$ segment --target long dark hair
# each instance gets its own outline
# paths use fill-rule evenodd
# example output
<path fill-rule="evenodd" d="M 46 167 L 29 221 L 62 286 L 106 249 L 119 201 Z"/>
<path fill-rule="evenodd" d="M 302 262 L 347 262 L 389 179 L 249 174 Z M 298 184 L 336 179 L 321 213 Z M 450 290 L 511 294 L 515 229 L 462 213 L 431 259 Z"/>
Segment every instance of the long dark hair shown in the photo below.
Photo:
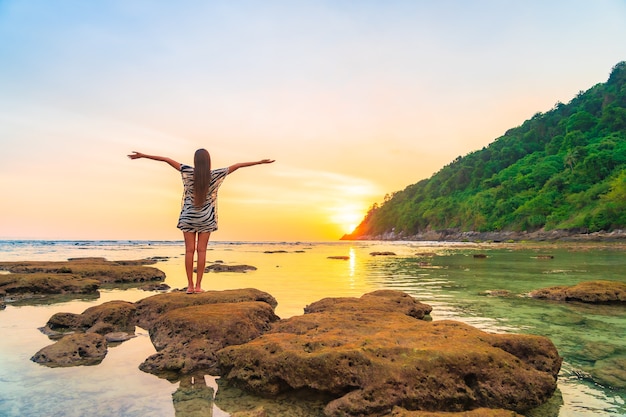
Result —
<path fill-rule="evenodd" d="M 209 152 L 205 149 L 198 149 L 194 155 L 194 186 L 193 184 L 194 192 L 194 206 L 199 208 L 203 206 L 207 199 L 207 195 L 211 181 L 211 161 Z"/>

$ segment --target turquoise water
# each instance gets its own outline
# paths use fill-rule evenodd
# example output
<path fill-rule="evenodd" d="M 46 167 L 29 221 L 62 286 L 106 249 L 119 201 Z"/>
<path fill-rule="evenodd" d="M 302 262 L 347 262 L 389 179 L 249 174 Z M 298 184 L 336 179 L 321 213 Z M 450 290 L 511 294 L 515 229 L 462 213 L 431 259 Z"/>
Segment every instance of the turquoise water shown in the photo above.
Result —
<path fill-rule="evenodd" d="M 607 279 L 626 282 L 624 251 L 620 248 L 542 245 L 535 247 L 491 244 L 392 242 L 260 242 L 256 243 L 212 242 L 208 254 L 209 261 L 253 265 L 259 269 L 248 273 L 213 273 L 205 276 L 204 289 L 219 290 L 233 288 L 254 287 L 272 294 L 278 301 L 277 314 L 284 318 L 303 313 L 304 306 L 325 297 L 356 296 L 381 288 L 399 289 L 434 307 L 432 318 L 460 320 L 487 331 L 544 334 L 554 342 L 564 360 L 555 396 L 547 405 L 528 413 L 526 417 L 626 416 L 626 387 L 609 385 L 605 379 L 625 361 L 626 307 L 595 306 L 534 300 L 525 296 L 530 290 L 555 285 L 569 285 L 588 280 Z M 104 361 L 98 366 L 51 369 L 29 361 L 34 353 L 51 342 L 37 330 L 56 312 L 81 312 L 93 305 L 116 299 L 135 301 L 153 294 L 144 291 L 107 289 L 97 299 L 73 300 L 47 305 L 17 305 L 8 303 L 0 318 L 0 416 L 228 416 L 236 411 L 262 405 L 270 411 L 268 401 L 221 389 L 215 378 L 201 375 L 190 381 L 172 383 L 139 371 L 137 366 L 154 351 L 146 331 L 137 327 L 137 337 L 110 349 Z M 185 287 L 181 242 L 100 241 L 96 242 L 6 242 L 0 242 L 0 260 L 63 260 L 70 257 L 102 256 L 110 260 L 133 259 L 161 256 L 169 258 L 155 266 L 167 273 L 166 283 L 173 287 Z M 319 415 L 314 409 L 290 398 L 280 400 L 272 415 L 309 416 Z M 396 256 L 371 256 L 373 251 L 393 251 Z M 327 259 L 335 255 L 347 256 L 348 260 Z M 486 295 L 498 289 L 504 296 Z M 475 259 L 473 254 L 485 254 L 486 258 Z"/>

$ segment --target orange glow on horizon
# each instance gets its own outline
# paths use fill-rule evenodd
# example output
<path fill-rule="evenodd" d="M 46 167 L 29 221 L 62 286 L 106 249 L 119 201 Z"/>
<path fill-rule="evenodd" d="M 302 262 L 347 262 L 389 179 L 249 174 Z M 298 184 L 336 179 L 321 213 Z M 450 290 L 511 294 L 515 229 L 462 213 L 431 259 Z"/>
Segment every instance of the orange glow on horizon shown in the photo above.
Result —
<path fill-rule="evenodd" d="M 362 202 L 356 203 L 347 204 L 347 205 L 331 209 L 330 221 L 337 226 L 337 228 L 341 230 L 342 234 L 348 234 L 352 232 L 362 220 L 366 212 L 367 202 Z"/>

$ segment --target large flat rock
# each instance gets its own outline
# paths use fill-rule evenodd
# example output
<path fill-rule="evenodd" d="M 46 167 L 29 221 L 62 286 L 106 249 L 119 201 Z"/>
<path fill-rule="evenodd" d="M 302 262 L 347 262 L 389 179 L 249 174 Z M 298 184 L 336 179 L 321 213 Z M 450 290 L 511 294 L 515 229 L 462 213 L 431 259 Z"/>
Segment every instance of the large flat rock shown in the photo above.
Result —
<path fill-rule="evenodd" d="M 34 272 L 32 273 L 22 273 L 0 274 L 0 289 L 2 289 L 5 297 L 18 298 L 30 295 L 35 296 L 66 294 L 96 294 L 101 284 L 97 279 L 87 278 L 71 273 L 56 273 Z"/>
<path fill-rule="evenodd" d="M 137 311 L 137 322 L 139 326 L 146 329 L 150 329 L 153 324 L 160 319 L 163 314 L 173 310 L 186 307 L 220 303 L 234 303 L 248 301 L 256 301 L 265 302 L 274 309 L 278 304 L 275 298 L 268 293 L 252 288 L 218 291 L 207 291 L 197 294 L 187 294 L 183 292 L 175 292 L 159 294 L 140 300 L 136 303 Z"/>
<path fill-rule="evenodd" d="M 67 294 L 97 294 L 98 289 L 103 285 L 128 285 L 139 284 L 149 281 L 161 281 L 165 280 L 165 274 L 156 268 L 143 265 L 155 262 L 150 260 L 124 261 L 113 262 L 100 258 L 78 258 L 65 261 L 26 261 L 0 262 L 0 270 L 9 272 L 9 274 L 0 274 L 0 292 L 14 300 L 29 299 L 27 298 Z"/>
<path fill-rule="evenodd" d="M 182 374 L 189 374 L 200 371 L 215 374 L 216 352 L 227 346 L 241 344 L 258 337 L 270 328 L 270 323 L 278 319 L 270 305 L 264 302 L 252 301 L 232 303 L 216 303 L 186 307 L 172 310 L 164 314 L 149 329 L 151 339 L 157 351 L 140 365 L 141 370 L 163 377 L 176 379 Z"/>
<path fill-rule="evenodd" d="M 333 398 L 324 408 L 327 416 L 381 416 L 387 414 L 397 405 L 411 411 L 467 411 L 482 407 L 517 411 L 521 412 L 542 404 L 554 393 L 561 360 L 554 345 L 544 336 L 490 334 L 463 323 L 452 321 L 424 321 L 407 314 L 411 302 L 401 292 L 390 292 L 366 295 L 360 299 L 340 299 L 335 305 L 329 300 L 323 300 L 324 308 L 307 307 L 310 313 L 276 322 L 269 332 L 244 344 L 226 347 L 217 353 L 220 373 L 225 380 L 255 394 L 269 396 L 306 391 L 326 395 Z"/>

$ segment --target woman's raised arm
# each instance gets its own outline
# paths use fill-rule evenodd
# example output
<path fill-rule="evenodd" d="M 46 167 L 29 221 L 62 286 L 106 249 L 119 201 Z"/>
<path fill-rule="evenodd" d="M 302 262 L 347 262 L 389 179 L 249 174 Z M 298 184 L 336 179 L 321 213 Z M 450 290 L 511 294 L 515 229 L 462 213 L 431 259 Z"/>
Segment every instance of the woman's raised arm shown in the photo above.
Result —
<path fill-rule="evenodd" d="M 240 168 L 248 167 L 261 164 L 267 164 L 272 163 L 276 160 L 268 159 L 258 160 L 260 161 L 249 162 L 237 163 L 232 165 L 228 167 L 228 174 L 230 174 Z"/>
<path fill-rule="evenodd" d="M 171 166 L 178 171 L 180 171 L 181 164 L 171 158 L 153 155 L 150 155 L 135 151 L 128 155 L 131 160 L 143 158 L 159 161 L 166 162 Z"/>

